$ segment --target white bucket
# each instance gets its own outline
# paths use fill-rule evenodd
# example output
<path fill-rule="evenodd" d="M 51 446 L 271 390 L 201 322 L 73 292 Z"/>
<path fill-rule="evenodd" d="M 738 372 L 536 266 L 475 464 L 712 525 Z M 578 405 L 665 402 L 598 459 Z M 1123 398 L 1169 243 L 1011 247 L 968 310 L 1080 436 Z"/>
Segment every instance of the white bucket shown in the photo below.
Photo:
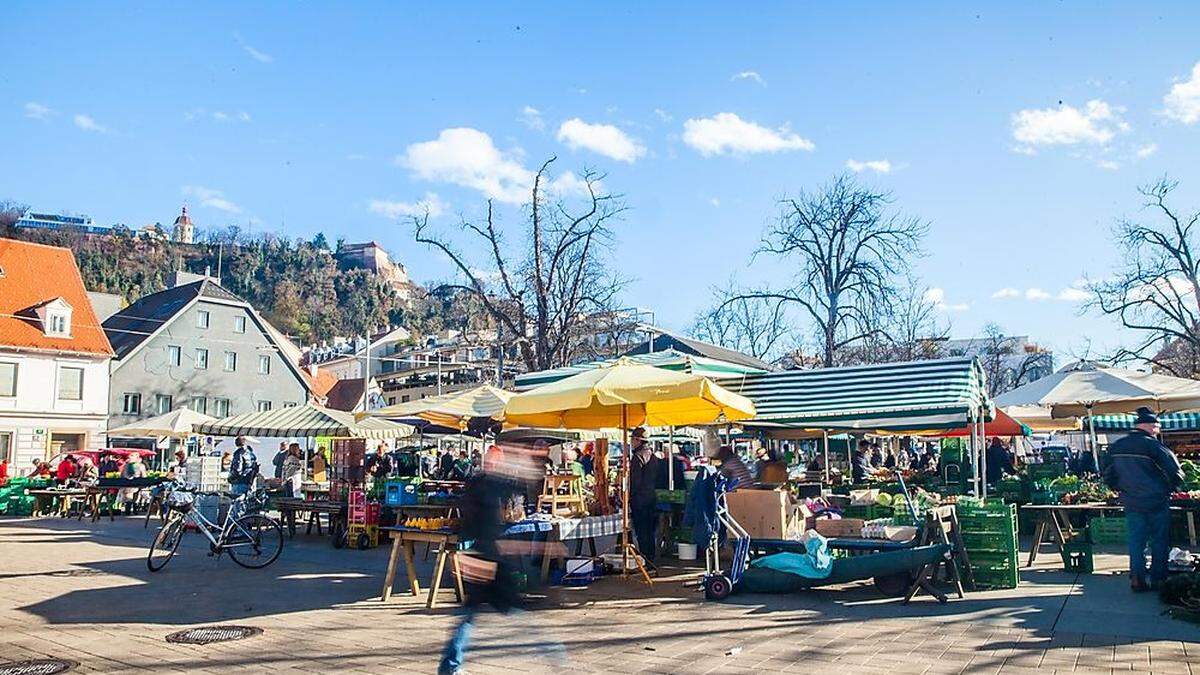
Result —
<path fill-rule="evenodd" d="M 691 561 L 697 559 L 697 546 L 693 543 L 677 542 L 677 556 L 679 560 L 684 560 Z"/>

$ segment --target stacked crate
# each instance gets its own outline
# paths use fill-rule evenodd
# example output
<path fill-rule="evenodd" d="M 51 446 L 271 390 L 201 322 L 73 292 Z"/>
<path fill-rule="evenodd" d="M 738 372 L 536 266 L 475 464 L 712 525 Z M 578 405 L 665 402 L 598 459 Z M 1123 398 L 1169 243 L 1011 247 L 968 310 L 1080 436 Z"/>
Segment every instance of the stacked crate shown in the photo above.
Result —
<path fill-rule="evenodd" d="M 1122 517 L 1096 517 L 1089 520 L 1088 527 L 1090 540 L 1093 544 L 1104 545 L 1125 545 L 1127 540 L 1126 520 Z"/>
<path fill-rule="evenodd" d="M 1016 506 L 1002 502 L 990 501 L 982 505 L 961 504 L 956 508 L 963 545 L 966 550 L 977 590 L 1009 589 L 1018 586 L 1018 552 Z"/>

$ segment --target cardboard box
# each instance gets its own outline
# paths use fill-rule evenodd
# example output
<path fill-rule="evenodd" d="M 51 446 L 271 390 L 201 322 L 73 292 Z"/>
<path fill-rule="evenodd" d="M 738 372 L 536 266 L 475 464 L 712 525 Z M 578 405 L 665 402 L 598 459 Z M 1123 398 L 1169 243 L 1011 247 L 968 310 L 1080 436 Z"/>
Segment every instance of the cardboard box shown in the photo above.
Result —
<path fill-rule="evenodd" d="M 828 538 L 849 537 L 857 538 L 862 536 L 862 530 L 865 524 L 865 520 L 854 518 L 848 518 L 836 519 L 822 518 L 815 521 L 814 529 L 820 534 Z"/>
<path fill-rule="evenodd" d="M 798 537 L 804 530 L 804 521 L 807 516 L 801 511 L 802 507 L 794 503 L 789 492 L 785 490 L 740 489 L 727 494 L 726 498 L 731 516 L 745 529 L 751 537 L 769 539 L 786 539 Z"/>

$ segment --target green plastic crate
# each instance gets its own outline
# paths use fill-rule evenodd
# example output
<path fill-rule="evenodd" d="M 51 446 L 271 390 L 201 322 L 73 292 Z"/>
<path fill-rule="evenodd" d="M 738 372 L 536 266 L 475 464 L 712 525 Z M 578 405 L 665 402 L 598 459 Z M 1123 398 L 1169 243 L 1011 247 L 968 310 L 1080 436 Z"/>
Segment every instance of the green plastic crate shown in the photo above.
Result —
<path fill-rule="evenodd" d="M 687 491 L 683 490 L 676 490 L 656 489 L 656 498 L 658 503 L 679 504 L 685 504 L 687 499 Z"/>
<path fill-rule="evenodd" d="M 1127 527 L 1125 517 L 1096 517 L 1089 520 L 1088 527 L 1089 537 L 1092 543 L 1104 545 L 1125 544 L 1127 540 Z"/>
<path fill-rule="evenodd" d="M 1062 545 L 1061 555 L 1064 565 L 1064 570 L 1068 572 L 1091 573 L 1094 568 L 1092 543 L 1083 541 L 1069 541 Z"/>
<path fill-rule="evenodd" d="M 990 533 L 962 532 L 961 534 L 964 545 L 969 553 L 979 551 L 990 551 L 1009 552 L 1017 550 L 1017 539 L 1015 533 Z"/>
<path fill-rule="evenodd" d="M 1067 466 L 1065 462 L 1044 462 L 1039 464 L 1031 464 L 1028 468 L 1028 474 L 1031 480 L 1050 479 L 1057 478 L 1063 476 L 1067 473 Z"/>

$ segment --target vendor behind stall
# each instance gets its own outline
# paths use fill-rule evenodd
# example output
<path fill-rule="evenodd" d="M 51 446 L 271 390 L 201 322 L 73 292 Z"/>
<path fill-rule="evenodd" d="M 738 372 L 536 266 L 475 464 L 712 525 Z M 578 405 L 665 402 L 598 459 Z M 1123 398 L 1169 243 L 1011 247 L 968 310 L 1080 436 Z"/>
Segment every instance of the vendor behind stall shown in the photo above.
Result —
<path fill-rule="evenodd" d="M 719 450 L 716 458 L 720 463 L 719 471 L 731 482 L 730 491 L 751 486 L 754 482 L 753 476 L 748 468 L 730 445 L 722 445 Z"/>
<path fill-rule="evenodd" d="M 989 484 L 993 484 L 1003 478 L 1005 474 L 1012 475 L 1016 473 L 1012 455 L 1007 447 L 999 437 L 993 437 L 986 451 L 986 479 Z"/>
<path fill-rule="evenodd" d="M 856 484 L 866 483 L 867 477 L 874 471 L 870 462 L 872 451 L 872 444 L 867 439 L 863 439 L 858 442 L 856 449 L 852 454 L 852 482 Z"/>
<path fill-rule="evenodd" d="M 630 519 L 635 532 L 638 549 L 643 557 L 653 562 L 656 553 L 657 505 L 657 493 L 658 477 L 661 470 L 661 460 L 655 456 L 650 446 L 645 439 L 645 428 L 639 427 L 632 431 L 629 474 L 629 497 Z"/>
<path fill-rule="evenodd" d="M 755 477 L 759 483 L 779 484 L 787 482 L 788 472 L 786 463 L 782 461 L 775 450 L 765 447 L 759 447 L 755 468 Z"/>

